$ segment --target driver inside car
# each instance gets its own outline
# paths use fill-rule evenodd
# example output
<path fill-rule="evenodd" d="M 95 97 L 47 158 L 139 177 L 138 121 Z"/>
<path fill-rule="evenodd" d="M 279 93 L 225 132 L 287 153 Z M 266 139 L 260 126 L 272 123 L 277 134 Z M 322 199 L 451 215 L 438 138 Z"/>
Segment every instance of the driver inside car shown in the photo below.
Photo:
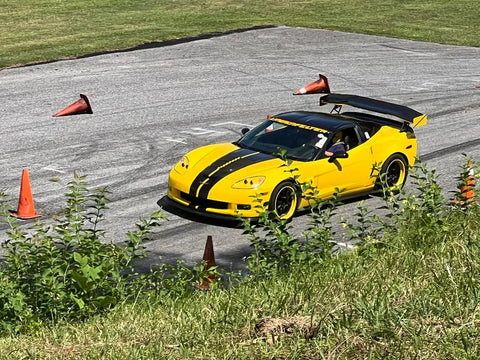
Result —
<path fill-rule="evenodd" d="M 332 156 L 337 152 L 346 152 L 347 148 L 343 140 L 343 135 L 341 131 L 340 131 L 335 134 L 335 135 L 333 139 L 332 144 L 325 152 L 325 155 L 328 157 Z"/>

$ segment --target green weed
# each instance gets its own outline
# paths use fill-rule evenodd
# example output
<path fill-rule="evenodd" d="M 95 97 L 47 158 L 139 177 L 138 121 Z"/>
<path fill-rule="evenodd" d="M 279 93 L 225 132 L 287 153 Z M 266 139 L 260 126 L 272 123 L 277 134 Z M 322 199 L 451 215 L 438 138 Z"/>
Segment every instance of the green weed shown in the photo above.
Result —
<path fill-rule="evenodd" d="M 203 263 L 190 270 L 181 263 L 137 276 L 135 301 L 121 301 L 108 312 L 97 307 L 99 316 L 91 316 L 84 322 L 74 322 L 75 316 L 65 317 L 67 323 L 49 321 L 39 318 L 31 304 L 30 295 L 19 288 L 8 272 L 1 272 L 3 331 L 35 330 L 29 336 L 0 337 L 0 357 L 56 359 L 148 358 L 191 359 L 221 358 L 258 359 L 284 358 L 289 359 L 355 358 L 423 359 L 478 358 L 480 354 L 479 336 L 480 268 L 480 207 L 475 200 L 468 206 L 459 206 L 443 196 L 437 183 L 435 171 L 419 163 L 412 171 L 415 188 L 412 192 L 401 192 L 392 197 L 386 191 L 384 210 L 389 216 L 378 219 L 364 201 L 358 205 L 356 221 L 346 224 L 346 237 L 356 241 L 357 245 L 353 251 L 334 253 L 318 244 L 308 248 L 319 232 L 325 239 L 338 238 L 342 234 L 332 234 L 330 219 L 324 220 L 320 213 L 338 208 L 339 203 L 307 210 L 312 222 L 303 236 L 292 236 L 290 224 L 265 215 L 265 225 L 250 224 L 246 229 L 250 234 L 254 248 L 249 277 L 235 278 L 234 285 L 226 288 L 220 283 L 209 291 L 196 291 L 194 285 L 211 275 Z M 100 236 L 99 226 L 94 225 L 103 205 L 92 207 L 88 231 L 83 231 L 81 206 L 73 206 L 78 202 L 91 198 L 76 193 L 70 205 L 77 215 L 71 217 L 74 226 L 63 226 L 72 233 Z M 69 258 L 76 268 L 94 278 L 82 255 Z M 76 293 L 95 296 L 99 293 L 89 293 L 87 280 L 85 289 Z M 141 241 L 132 247 L 138 254 L 142 254 Z M 274 239 L 277 232 L 287 232 L 279 242 Z M 260 327 L 270 321 L 278 325 L 265 329 Z M 213 269 L 216 277 L 224 276 L 221 269 Z M 104 204 L 101 195 L 92 204 Z M 16 240 L 29 242 L 29 234 Z M 87 296 L 86 307 L 96 298 Z M 302 332 L 300 320 L 307 324 Z M 79 311 L 76 301 L 71 304 Z M 280 224 L 279 231 L 272 224 Z M 289 243 L 295 246 L 289 251 Z"/>
<path fill-rule="evenodd" d="M 88 192 L 84 176 L 75 175 L 74 180 L 68 184 L 69 192 L 65 194 L 67 205 L 62 216 L 55 219 L 53 225 L 46 225 L 38 220 L 29 233 L 21 229 L 16 219 L 8 216 L 5 203 L 2 202 L 3 218 L 9 225 L 8 240 L 2 244 L 5 259 L 0 272 L 0 285 L 4 289 L 0 306 L 4 313 L 0 321 L 0 331 L 19 330 L 51 321 L 67 320 L 69 321 L 82 320 L 94 314 L 98 314 L 135 295 L 142 286 L 133 267 L 134 261 L 143 258 L 146 254 L 142 244 L 147 240 L 151 229 L 160 225 L 165 216 L 159 212 L 154 213 L 148 220 L 143 219 L 136 225 L 137 229 L 128 233 L 125 245 L 117 245 L 104 239 L 104 232 L 99 226 L 104 217 L 104 212 L 107 208 L 108 193 L 104 188 Z"/>

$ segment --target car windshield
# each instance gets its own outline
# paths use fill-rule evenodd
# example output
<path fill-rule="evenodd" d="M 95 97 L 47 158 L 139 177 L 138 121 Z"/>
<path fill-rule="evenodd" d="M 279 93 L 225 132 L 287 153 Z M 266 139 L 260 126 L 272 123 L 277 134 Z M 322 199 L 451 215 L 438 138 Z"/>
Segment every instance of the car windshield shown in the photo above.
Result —
<path fill-rule="evenodd" d="M 270 120 L 266 121 L 248 132 L 236 143 L 238 146 L 269 154 L 276 155 L 283 149 L 286 157 L 293 160 L 306 161 L 310 161 L 314 159 L 322 148 L 326 141 L 328 134 L 326 134 L 297 126 L 288 125 Z"/>

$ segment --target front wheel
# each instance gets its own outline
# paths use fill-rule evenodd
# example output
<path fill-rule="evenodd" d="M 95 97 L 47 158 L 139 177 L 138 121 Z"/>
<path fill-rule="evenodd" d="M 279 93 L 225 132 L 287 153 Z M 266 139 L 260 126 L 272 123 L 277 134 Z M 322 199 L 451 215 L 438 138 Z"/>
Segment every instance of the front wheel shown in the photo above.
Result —
<path fill-rule="evenodd" d="M 271 198 L 269 204 L 269 210 L 274 211 L 278 218 L 287 220 L 291 218 L 294 214 L 297 208 L 298 204 L 298 196 L 296 190 L 295 184 L 290 181 L 285 181 L 276 186 L 276 187 L 272 193 Z"/>
<path fill-rule="evenodd" d="M 407 160 L 403 155 L 399 154 L 393 154 L 388 158 L 382 166 L 380 173 L 380 181 L 384 181 L 384 186 L 395 192 L 401 190 L 405 183 L 407 177 L 408 169 Z"/>

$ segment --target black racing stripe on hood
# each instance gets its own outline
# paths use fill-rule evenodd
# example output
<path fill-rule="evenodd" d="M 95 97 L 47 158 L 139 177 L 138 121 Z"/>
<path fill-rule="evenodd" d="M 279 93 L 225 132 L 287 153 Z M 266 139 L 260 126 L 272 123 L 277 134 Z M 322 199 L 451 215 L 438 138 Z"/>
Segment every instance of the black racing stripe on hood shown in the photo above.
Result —
<path fill-rule="evenodd" d="M 225 177 L 234 172 L 254 164 L 275 158 L 271 155 L 261 153 L 257 153 L 247 157 L 240 158 L 220 168 L 215 172 L 209 176 L 207 182 L 202 185 L 198 194 L 198 198 L 208 198 L 208 194 L 215 184 Z"/>
<path fill-rule="evenodd" d="M 189 194 L 192 196 L 196 196 L 199 187 L 208 177 L 211 174 L 220 167 L 225 164 L 234 160 L 235 159 L 254 154 L 257 152 L 247 149 L 240 148 L 229 153 L 225 155 L 218 159 L 201 171 L 193 181 L 190 187 Z"/>

